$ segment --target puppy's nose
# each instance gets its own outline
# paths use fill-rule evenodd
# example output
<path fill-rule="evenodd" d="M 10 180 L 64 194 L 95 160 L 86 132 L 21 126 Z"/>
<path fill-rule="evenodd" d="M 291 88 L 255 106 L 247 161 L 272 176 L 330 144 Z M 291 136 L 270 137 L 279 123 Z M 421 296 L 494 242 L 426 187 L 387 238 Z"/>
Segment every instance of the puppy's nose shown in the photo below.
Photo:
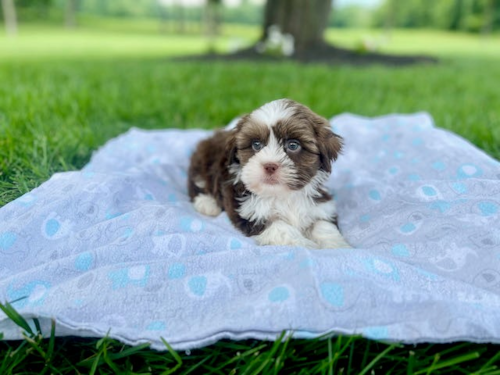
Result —
<path fill-rule="evenodd" d="M 279 166 L 278 164 L 274 163 L 266 163 L 265 165 L 264 163 L 264 168 L 267 174 L 271 175 L 275 173 L 278 170 Z"/>

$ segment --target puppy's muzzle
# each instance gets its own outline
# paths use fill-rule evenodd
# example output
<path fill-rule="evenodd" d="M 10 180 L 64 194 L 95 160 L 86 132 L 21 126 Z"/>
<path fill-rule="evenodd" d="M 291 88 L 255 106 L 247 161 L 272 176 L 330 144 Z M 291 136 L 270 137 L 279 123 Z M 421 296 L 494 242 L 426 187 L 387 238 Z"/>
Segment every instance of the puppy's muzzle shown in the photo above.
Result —
<path fill-rule="evenodd" d="M 267 163 L 263 165 L 263 167 L 267 175 L 271 176 L 276 173 L 276 171 L 279 169 L 279 165 L 275 163 Z"/>

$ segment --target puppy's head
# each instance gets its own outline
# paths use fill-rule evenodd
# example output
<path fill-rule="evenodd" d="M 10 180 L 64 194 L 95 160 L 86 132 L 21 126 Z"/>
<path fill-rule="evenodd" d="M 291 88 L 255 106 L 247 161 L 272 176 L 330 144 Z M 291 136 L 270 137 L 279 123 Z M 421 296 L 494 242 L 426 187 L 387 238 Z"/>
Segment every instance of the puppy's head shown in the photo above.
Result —
<path fill-rule="evenodd" d="M 257 195 L 266 196 L 273 196 L 283 194 L 292 190 L 299 190 L 303 188 L 320 175 L 324 176 L 330 173 L 332 160 L 336 159 L 341 150 L 342 145 L 341 138 L 332 132 L 328 121 L 313 112 L 307 107 L 291 100 L 281 99 L 266 104 L 241 119 L 233 132 L 228 144 L 230 149 L 232 169 L 236 168 L 240 179 L 249 191 Z"/>

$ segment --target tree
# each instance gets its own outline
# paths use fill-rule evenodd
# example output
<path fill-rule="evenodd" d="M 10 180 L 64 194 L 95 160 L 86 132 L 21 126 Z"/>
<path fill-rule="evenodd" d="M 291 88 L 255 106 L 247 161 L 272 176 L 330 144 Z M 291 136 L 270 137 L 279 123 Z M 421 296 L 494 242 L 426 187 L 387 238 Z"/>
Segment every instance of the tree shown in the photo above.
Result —
<path fill-rule="evenodd" d="M 267 39 L 270 26 L 279 26 L 281 33 L 291 34 L 294 38 L 296 54 L 300 55 L 309 50 L 320 48 L 325 45 L 324 36 L 324 31 L 327 26 L 332 5 L 332 0 L 268 0 L 265 8 L 262 38 L 263 41 Z"/>
<path fill-rule="evenodd" d="M 221 12 L 222 0 L 207 0 L 204 10 L 205 28 L 205 32 L 208 37 L 213 39 L 217 35 L 219 34 L 221 21 Z"/>
<path fill-rule="evenodd" d="M 7 35 L 13 36 L 17 34 L 17 20 L 16 11 L 15 7 L 14 0 L 2 0 L 2 9 L 3 11 L 6 30 Z"/>
<path fill-rule="evenodd" d="M 495 0 L 487 0 L 486 4 L 484 8 L 484 20 L 482 29 L 482 33 L 487 35 L 491 34 L 491 33 L 493 29 L 495 18 Z"/>
<path fill-rule="evenodd" d="M 77 16 L 76 18 L 78 7 L 78 0 L 66 0 L 65 20 L 65 24 L 67 28 L 75 28 L 77 25 Z"/>

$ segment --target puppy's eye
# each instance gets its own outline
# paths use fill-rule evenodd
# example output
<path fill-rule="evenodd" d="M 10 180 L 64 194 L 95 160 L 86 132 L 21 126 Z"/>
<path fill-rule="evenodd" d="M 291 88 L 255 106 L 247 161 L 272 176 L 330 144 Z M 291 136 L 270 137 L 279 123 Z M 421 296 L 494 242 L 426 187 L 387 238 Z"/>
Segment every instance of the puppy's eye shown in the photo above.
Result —
<path fill-rule="evenodd" d="M 300 144 L 297 140 L 288 140 L 286 144 L 286 149 L 292 152 L 296 152 L 300 150 L 301 145 Z"/>
<path fill-rule="evenodd" d="M 258 151 L 262 149 L 263 147 L 263 143 L 260 141 L 255 140 L 253 141 L 252 142 L 252 148 L 254 151 Z"/>

